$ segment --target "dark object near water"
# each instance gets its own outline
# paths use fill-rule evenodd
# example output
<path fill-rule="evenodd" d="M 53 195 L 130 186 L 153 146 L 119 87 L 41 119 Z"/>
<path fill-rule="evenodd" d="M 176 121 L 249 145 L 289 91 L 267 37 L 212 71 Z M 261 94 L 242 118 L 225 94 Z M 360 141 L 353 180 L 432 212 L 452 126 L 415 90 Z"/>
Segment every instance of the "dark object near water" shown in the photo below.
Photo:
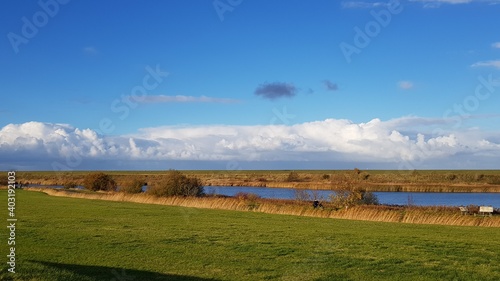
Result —
<path fill-rule="evenodd" d="M 323 206 L 318 200 L 314 200 L 313 203 L 313 207 L 316 208 L 323 208 Z"/>

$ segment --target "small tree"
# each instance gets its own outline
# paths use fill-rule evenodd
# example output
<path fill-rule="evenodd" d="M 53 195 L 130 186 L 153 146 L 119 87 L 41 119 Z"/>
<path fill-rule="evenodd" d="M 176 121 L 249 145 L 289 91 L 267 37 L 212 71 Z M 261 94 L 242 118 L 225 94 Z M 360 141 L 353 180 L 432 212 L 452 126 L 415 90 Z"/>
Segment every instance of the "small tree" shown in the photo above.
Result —
<path fill-rule="evenodd" d="M 286 180 L 288 182 L 296 182 L 300 181 L 300 178 L 298 173 L 294 171 L 293 171 L 291 172 L 290 172 Z"/>
<path fill-rule="evenodd" d="M 136 193 L 140 193 L 142 192 L 142 188 L 145 184 L 145 182 L 143 180 L 135 178 L 136 179 L 131 179 L 123 183 L 120 187 L 120 191 L 126 193 L 132 193 L 130 194 Z"/>
<path fill-rule="evenodd" d="M 453 174 L 446 174 L 445 176 L 446 180 L 450 181 L 454 181 L 457 177 L 457 175 Z"/>
<path fill-rule="evenodd" d="M 342 208 L 352 206 L 357 204 L 357 203 L 361 198 L 361 196 L 350 190 L 344 189 L 340 189 L 342 190 L 337 190 L 332 194 L 330 196 L 330 200 L 333 206 L 337 208 Z"/>
<path fill-rule="evenodd" d="M 378 205 L 379 203 L 378 197 L 372 192 L 366 191 L 365 190 L 362 194 L 362 196 L 361 203 L 367 205 Z"/>
<path fill-rule="evenodd" d="M 484 174 L 475 174 L 474 178 L 476 182 L 477 181 L 480 181 L 484 179 Z"/>
<path fill-rule="evenodd" d="M 115 191 L 117 186 L 117 185 L 113 178 L 109 175 L 105 174 L 101 172 L 97 172 L 89 174 L 84 178 L 84 184 L 83 184 L 85 188 L 94 191 Z"/>
<path fill-rule="evenodd" d="M 379 204 L 378 198 L 372 192 L 368 192 L 362 189 L 353 188 L 351 189 L 344 189 L 335 191 L 330 197 L 332 203 L 335 207 L 340 208 L 352 206 L 357 205 L 375 205 Z"/>
<path fill-rule="evenodd" d="M 147 192 L 153 195 L 158 196 L 194 196 L 198 197 L 204 194 L 203 186 L 201 182 L 198 178 L 189 178 L 180 172 L 175 170 L 170 170 L 164 178 L 159 182 L 149 187 Z"/>

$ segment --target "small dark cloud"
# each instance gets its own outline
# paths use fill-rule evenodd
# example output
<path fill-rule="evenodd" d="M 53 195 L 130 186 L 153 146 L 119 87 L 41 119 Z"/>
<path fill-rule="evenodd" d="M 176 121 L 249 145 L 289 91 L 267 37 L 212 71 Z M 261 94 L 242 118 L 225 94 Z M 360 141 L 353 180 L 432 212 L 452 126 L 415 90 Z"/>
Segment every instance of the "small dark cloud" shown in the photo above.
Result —
<path fill-rule="evenodd" d="M 255 90 L 254 94 L 272 100 L 283 97 L 292 97 L 296 95 L 297 89 L 293 84 L 277 82 L 273 82 L 275 83 L 266 83 L 259 85 L 259 87 Z"/>
<path fill-rule="evenodd" d="M 338 90 L 338 86 L 337 84 L 332 82 L 329 80 L 324 80 L 323 82 L 325 86 L 328 91 L 334 91 Z"/>

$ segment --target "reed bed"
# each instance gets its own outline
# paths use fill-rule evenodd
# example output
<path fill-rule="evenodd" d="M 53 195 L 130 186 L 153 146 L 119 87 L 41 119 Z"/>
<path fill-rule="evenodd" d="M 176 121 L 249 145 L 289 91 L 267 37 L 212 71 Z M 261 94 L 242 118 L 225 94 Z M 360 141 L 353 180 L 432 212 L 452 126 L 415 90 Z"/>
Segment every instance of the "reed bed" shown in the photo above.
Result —
<path fill-rule="evenodd" d="M 466 226 L 500 227 L 500 216 L 484 217 L 479 217 L 468 215 L 461 215 L 458 208 L 448 207 L 432 207 L 369 205 L 363 205 L 340 209 L 338 210 L 327 205 L 322 209 L 315 209 L 307 202 L 284 200 L 260 199 L 261 198 L 247 199 L 228 197 L 157 197 L 144 194 L 129 194 L 113 192 L 97 192 L 93 193 L 41 188 L 27 188 L 26 190 L 43 192 L 52 196 L 58 196 L 87 199 L 114 201 L 121 201 L 150 204 L 228 210 L 259 212 L 273 214 L 303 216 L 328 218 L 386 222 L 393 222 L 417 224 L 432 224 Z"/>
<path fill-rule="evenodd" d="M 186 175 L 199 178 L 207 186 L 241 186 L 287 188 L 300 188 L 329 190 L 342 189 L 345 183 L 371 191 L 445 192 L 500 192 L 500 170 L 440 171 L 384 171 L 370 170 L 362 171 L 358 169 L 353 170 L 324 170 L 282 171 L 183 171 Z M 89 171 L 53 172 L 20 171 L 16 173 L 18 180 L 24 184 L 55 185 L 65 185 L 68 181 L 80 185 Z M 133 179 L 139 179 L 149 183 L 161 181 L 165 175 L 166 171 L 106 171 L 119 183 L 129 181 Z M 291 173 L 295 173 L 293 179 L 289 179 Z"/>

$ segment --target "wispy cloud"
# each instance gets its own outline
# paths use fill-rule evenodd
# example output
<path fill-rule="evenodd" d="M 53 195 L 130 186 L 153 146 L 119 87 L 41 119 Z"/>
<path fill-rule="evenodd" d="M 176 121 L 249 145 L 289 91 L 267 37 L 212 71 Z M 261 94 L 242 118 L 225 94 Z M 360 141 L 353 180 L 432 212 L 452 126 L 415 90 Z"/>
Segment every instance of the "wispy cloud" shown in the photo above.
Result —
<path fill-rule="evenodd" d="M 405 80 L 403 81 L 399 81 L 398 83 L 398 87 L 403 90 L 409 90 L 413 88 L 414 88 L 414 83 L 410 81 Z"/>
<path fill-rule="evenodd" d="M 475 63 L 470 66 L 472 67 L 494 67 L 500 69 L 500 60 L 491 60 L 487 61 L 480 61 Z"/>
<path fill-rule="evenodd" d="M 198 103 L 235 103 L 240 101 L 236 99 L 222 98 L 203 96 L 198 97 L 181 95 L 170 96 L 168 95 L 149 95 L 147 96 L 134 98 L 132 95 L 130 98 L 139 103 L 191 103 L 189 102 Z"/>
<path fill-rule="evenodd" d="M 283 97 L 292 97 L 296 95 L 297 89 L 293 84 L 288 83 L 276 82 L 271 83 L 264 83 L 258 86 L 254 93 L 255 95 L 260 96 L 264 98 L 272 100 Z"/>
<path fill-rule="evenodd" d="M 91 46 L 87 46 L 82 49 L 82 52 L 83 50 L 84 54 L 89 55 L 95 55 L 99 54 L 99 52 L 95 47 Z"/>
<path fill-rule="evenodd" d="M 482 3 L 488 5 L 493 5 L 500 4 L 500 0 L 399 0 L 398 3 L 404 4 L 415 3 L 420 3 L 422 7 L 426 9 L 439 8 L 444 5 L 456 5 L 461 4 Z M 341 7 L 345 9 L 378 9 L 387 8 L 394 2 L 389 0 L 385 1 L 359 1 L 351 0 L 349 1 L 341 1 Z"/>
<path fill-rule="evenodd" d="M 492 4 L 499 4 L 500 0 L 399 0 L 402 4 L 410 2 L 422 3 L 424 8 L 437 8 L 445 4 L 449 4 L 453 5 L 460 4 L 479 3 Z M 343 8 L 352 9 L 368 9 L 386 7 L 390 5 L 392 1 L 344 1 L 340 3 Z"/>
<path fill-rule="evenodd" d="M 329 80 L 323 80 L 323 83 L 328 91 L 334 91 L 338 90 L 338 86 L 337 84 L 332 82 Z"/>
<path fill-rule="evenodd" d="M 342 5 L 343 8 L 352 9 L 365 9 L 381 7 L 385 7 L 389 4 L 387 2 L 377 1 L 378 2 L 358 1 L 343 1 L 341 5 Z"/>
<path fill-rule="evenodd" d="M 441 5 L 445 4 L 449 4 L 453 5 L 460 4 L 481 3 L 490 4 L 499 4 L 500 2 L 499 0 L 409 0 L 409 2 L 420 2 L 424 4 L 424 8 L 439 8 Z"/>
<path fill-rule="evenodd" d="M 410 2 L 422 2 L 426 3 L 433 2 L 438 3 L 455 4 L 464 4 L 473 2 L 473 0 L 410 0 Z M 475 0 L 477 1 L 475 2 L 481 2 L 479 1 Z"/>
<path fill-rule="evenodd" d="M 492 47 L 495 48 L 500 49 L 500 42 L 494 42 L 496 43 L 492 43 Z"/>

